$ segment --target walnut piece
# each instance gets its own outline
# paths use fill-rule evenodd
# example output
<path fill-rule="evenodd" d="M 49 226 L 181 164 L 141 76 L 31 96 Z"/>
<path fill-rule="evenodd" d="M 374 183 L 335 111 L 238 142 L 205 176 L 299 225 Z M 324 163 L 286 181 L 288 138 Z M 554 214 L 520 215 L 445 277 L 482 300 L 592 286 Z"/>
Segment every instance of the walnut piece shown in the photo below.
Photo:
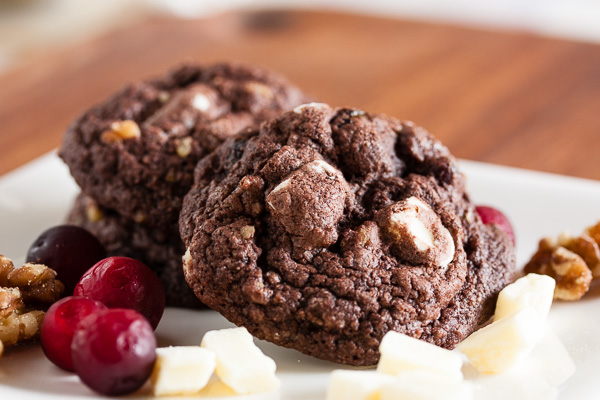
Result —
<path fill-rule="evenodd" d="M 5 318 L 9 316 L 16 311 L 22 311 L 25 307 L 21 294 L 21 291 L 17 288 L 4 287 L 0 287 L 0 319 Z"/>
<path fill-rule="evenodd" d="M 188 136 L 178 141 L 176 147 L 176 151 L 177 155 L 181 158 L 186 158 L 192 151 L 192 138 Z"/>
<path fill-rule="evenodd" d="M 125 120 L 123 121 L 116 121 L 111 124 L 110 129 L 102 133 L 101 140 L 107 143 L 119 142 L 128 139 L 133 139 L 141 137 L 141 132 L 140 128 L 136 122 L 132 120 Z"/>
<path fill-rule="evenodd" d="M 55 271 L 43 265 L 28 263 L 19 268 L 15 268 L 12 260 L 0 255 L 0 355 L 2 354 L 3 348 L 35 337 L 39 332 L 42 321 L 45 314 L 43 310 L 59 299 L 64 289 L 64 285 L 57 279 Z"/>
<path fill-rule="evenodd" d="M 580 299 L 589 289 L 592 278 L 592 274 L 583 257 L 559 244 L 564 243 L 571 244 L 571 239 L 567 240 L 563 236 L 560 241 L 547 238 L 542 239 L 539 244 L 538 249 L 531 259 L 524 268 L 525 273 L 536 273 L 548 275 L 556 280 L 556 285 L 554 293 L 554 299 L 567 300 L 571 301 Z"/>
<path fill-rule="evenodd" d="M 254 237 L 255 231 L 255 227 L 250 225 L 246 225 L 241 228 L 240 233 L 243 239 L 249 239 L 253 237 Z"/>
<path fill-rule="evenodd" d="M 13 269 L 14 271 L 14 266 L 12 260 L 2 255 L 0 255 L 0 287 L 5 287 L 9 286 L 8 283 L 8 275 Z"/>
<path fill-rule="evenodd" d="M 23 299 L 27 305 L 41 305 L 48 306 L 58 300 L 64 290 L 64 285 L 60 281 L 56 279 L 56 272 L 50 268 L 40 264 L 26 263 L 21 268 L 16 268 L 9 274 L 8 278 L 10 286 L 19 288 Z"/>
<path fill-rule="evenodd" d="M 261 83 L 252 81 L 245 84 L 245 89 L 249 92 L 266 99 L 271 100 L 274 96 L 272 90 L 267 86 Z"/>
<path fill-rule="evenodd" d="M 144 212 L 140 210 L 138 210 L 134 215 L 133 220 L 137 223 L 143 223 L 146 218 L 146 216 Z"/>
<path fill-rule="evenodd" d="M 14 312 L 9 316 L 0 320 L 0 340 L 4 345 L 8 346 L 16 344 L 20 342 L 34 338 L 39 333 L 41 324 L 45 315 L 44 311 L 38 310 L 32 310 L 34 311 L 25 312 L 21 314 Z"/>
<path fill-rule="evenodd" d="M 596 224 L 596 225 L 586 228 L 585 233 L 586 234 L 592 238 L 599 246 L 600 244 L 600 222 L 599 220 Z"/>
<path fill-rule="evenodd" d="M 557 239 L 545 238 L 540 241 L 537 251 L 525 267 L 525 272 L 534 272 L 549 275 L 556 279 L 554 298 L 565 300 L 578 300 L 588 291 L 592 280 L 600 278 L 600 221 L 594 225 L 586 228 L 580 236 L 573 236 L 567 232 L 562 233 Z"/>
<path fill-rule="evenodd" d="M 95 223 L 101 221 L 104 217 L 102 212 L 98 205 L 91 201 L 87 204 L 86 209 L 86 216 L 89 222 Z"/>
<path fill-rule="evenodd" d="M 561 246 L 579 255 L 585 262 L 587 266 L 591 271 L 594 279 L 600 276 L 600 248 L 597 242 L 591 237 L 585 233 L 580 236 L 576 237 L 571 236 L 568 232 L 565 232 L 560 235 L 557 242 L 559 246 Z"/>

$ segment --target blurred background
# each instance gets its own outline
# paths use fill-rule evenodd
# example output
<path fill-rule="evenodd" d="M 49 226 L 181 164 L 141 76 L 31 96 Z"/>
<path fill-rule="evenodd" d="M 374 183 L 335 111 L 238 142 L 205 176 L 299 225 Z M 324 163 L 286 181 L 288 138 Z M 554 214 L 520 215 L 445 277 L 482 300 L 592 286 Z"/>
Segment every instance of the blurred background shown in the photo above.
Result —
<path fill-rule="evenodd" d="M 600 0 L 451 0 L 372 0 L 368 1 L 346 0 L 129 0 L 0 0 L 0 70 L 9 68 L 30 54 L 72 44 L 148 17 L 160 15 L 170 15 L 182 18 L 199 18 L 238 9 L 251 9 L 272 8 L 336 10 L 349 12 L 471 25 L 484 28 L 517 29 L 553 36 L 596 42 L 600 42 Z"/>
<path fill-rule="evenodd" d="M 351 106 L 415 121 L 435 134 L 459 157 L 600 180 L 600 78 L 600 0 L 366 0 L 219 0 L 0 0 L 0 149 L 0 175 L 58 146 L 65 127 L 83 110 L 102 100 L 130 81 L 149 78 L 183 62 L 247 61 L 277 70 L 317 99 L 339 106 Z"/>

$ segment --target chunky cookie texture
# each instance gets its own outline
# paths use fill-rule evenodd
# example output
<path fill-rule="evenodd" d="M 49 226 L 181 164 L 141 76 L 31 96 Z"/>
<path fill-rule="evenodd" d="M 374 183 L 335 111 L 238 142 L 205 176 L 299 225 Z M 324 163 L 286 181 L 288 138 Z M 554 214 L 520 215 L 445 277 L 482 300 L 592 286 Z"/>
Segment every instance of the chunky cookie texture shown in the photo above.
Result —
<path fill-rule="evenodd" d="M 128 218 L 154 226 L 162 226 L 177 221 L 182 199 L 192 184 L 194 167 L 199 160 L 226 139 L 277 115 L 305 101 L 304 95 L 294 86 L 273 72 L 253 66 L 229 63 L 205 66 L 187 65 L 173 71 L 161 79 L 131 84 L 106 101 L 81 115 L 68 129 L 64 137 L 60 155 L 70 168 L 72 174 L 84 192 L 104 206 L 115 210 Z"/>
<path fill-rule="evenodd" d="M 114 211 L 100 206 L 90 197 L 80 194 L 77 198 L 73 207 L 67 219 L 69 223 L 83 227 L 95 235 L 106 248 L 109 256 L 124 256 L 133 258 L 142 262 L 152 269 L 158 276 L 164 288 L 167 306 L 194 308 L 201 308 L 205 307 L 198 299 L 187 284 L 183 274 L 181 256 L 185 250 L 178 233 L 178 227 L 173 225 L 165 229 L 152 228 L 125 218 Z"/>
<path fill-rule="evenodd" d="M 513 247 L 508 237 L 493 225 L 483 225 L 465 191 L 465 181 L 448 150 L 420 126 L 352 109 L 333 109 L 323 104 L 309 104 L 298 107 L 261 126 L 260 130 L 228 141 L 198 164 L 193 187 L 185 199 L 180 219 L 180 231 L 187 249 L 184 259 L 185 278 L 201 300 L 238 325 L 243 325 L 255 336 L 324 359 L 351 365 L 373 365 L 379 360 L 378 345 L 386 332 L 393 330 L 451 349 L 492 315 L 497 294 L 511 280 L 515 264 Z"/>

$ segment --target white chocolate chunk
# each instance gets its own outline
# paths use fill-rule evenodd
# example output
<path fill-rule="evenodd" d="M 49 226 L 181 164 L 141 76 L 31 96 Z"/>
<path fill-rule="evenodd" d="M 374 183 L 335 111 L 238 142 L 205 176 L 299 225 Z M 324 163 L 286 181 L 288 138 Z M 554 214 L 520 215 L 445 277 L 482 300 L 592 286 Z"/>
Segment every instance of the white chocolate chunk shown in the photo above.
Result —
<path fill-rule="evenodd" d="M 432 263 L 444 268 L 453 260 L 455 253 L 455 247 L 452 235 L 442 223 L 441 219 L 430 206 L 417 197 L 413 196 L 394 204 L 389 208 L 389 212 L 383 212 L 378 223 L 385 231 L 402 253 L 402 257 L 414 263 Z"/>
<path fill-rule="evenodd" d="M 340 171 L 335 168 L 328 163 L 322 160 L 315 160 L 305 165 L 305 168 L 311 169 L 316 172 L 320 174 L 324 174 L 328 173 L 333 175 L 337 175 L 339 174 L 341 175 Z"/>
<path fill-rule="evenodd" d="M 555 286 L 555 280 L 549 276 L 530 273 L 507 286 L 499 293 L 494 318 L 496 320 L 500 319 L 529 306 L 533 307 L 538 313 L 542 321 L 546 319 L 552 303 Z"/>
<path fill-rule="evenodd" d="M 330 107 L 323 103 L 313 102 L 312 102 L 310 103 L 303 104 L 298 106 L 293 109 L 293 112 L 297 114 L 301 114 L 305 108 L 317 108 Z"/>
<path fill-rule="evenodd" d="M 216 353 L 216 374 L 221 380 L 238 394 L 246 394 L 268 392 L 278 388 L 280 383 L 275 375 L 276 365 L 274 361 L 263 353 L 253 342 L 253 338 L 245 328 L 234 328 L 206 332 L 204 336 L 201 346 Z"/>
<path fill-rule="evenodd" d="M 575 373 L 576 367 L 574 362 L 567 350 L 561 341 L 550 329 L 546 329 L 544 337 L 534 348 L 528 358 L 531 362 L 533 369 L 552 386 L 558 386 L 564 382 Z"/>
<path fill-rule="evenodd" d="M 419 250 L 424 251 L 434 247 L 434 237 L 431 231 L 429 231 L 423 222 L 414 215 L 397 213 L 391 215 L 391 221 L 397 224 L 403 224 L 413 239 L 416 246 Z"/>
<path fill-rule="evenodd" d="M 544 379 L 540 375 L 536 369 L 529 363 L 530 357 L 527 358 L 509 370 L 501 374 L 479 374 L 474 382 L 475 386 L 475 398 L 485 400 L 554 400 L 558 399 L 558 393 L 554 384 L 550 384 Z"/>
<path fill-rule="evenodd" d="M 201 94 L 197 94 L 193 97 L 192 102 L 192 106 L 196 109 L 202 112 L 205 112 L 210 108 L 211 104 L 210 100 L 205 95 Z"/>
<path fill-rule="evenodd" d="M 480 372 L 493 374 L 506 371 L 528 355 L 537 342 L 542 338 L 544 331 L 544 324 L 537 311 L 531 306 L 496 321 L 491 324 L 475 332 L 457 346 L 458 350 L 467 356 L 472 365 Z"/>
<path fill-rule="evenodd" d="M 348 370 L 334 370 L 330 375 L 329 384 L 328 384 L 326 400 L 375 400 L 379 399 L 380 392 L 383 382 L 396 380 L 391 376 L 378 373 L 374 371 Z"/>
<path fill-rule="evenodd" d="M 182 395 L 187 395 L 197 393 L 206 386 L 214 371 L 216 366 L 216 356 L 214 352 L 202 348 L 198 346 L 178 346 L 176 347 L 157 348 L 156 353 L 156 362 L 151 377 L 152 391 L 155 396 Z"/>
<path fill-rule="evenodd" d="M 188 247 L 183 257 L 182 258 L 183 267 L 184 271 L 188 271 L 188 273 L 191 269 L 193 260 L 192 259 L 191 253 L 191 249 L 192 248 Z"/>
<path fill-rule="evenodd" d="M 322 160 L 315 160 L 302 166 L 300 170 L 308 170 L 313 171 L 321 175 L 328 175 L 332 179 L 338 177 L 343 180 L 343 176 L 339 170 L 332 166 L 328 163 Z M 291 178 L 287 178 L 278 184 L 270 193 L 274 194 L 288 187 L 291 182 Z M 293 172 L 292 176 L 296 174 Z"/>
<path fill-rule="evenodd" d="M 380 345 L 380 351 L 381 355 L 377 370 L 379 372 L 392 375 L 397 375 L 403 371 L 420 370 L 428 370 L 456 381 L 461 381 L 463 377 L 461 370 L 463 362 L 460 354 L 408 336 L 394 331 L 389 331 L 383 338 Z"/>
<path fill-rule="evenodd" d="M 235 392 L 229 387 L 222 382 L 215 376 L 208 383 L 206 387 L 192 397 L 186 397 L 185 399 L 190 400 L 194 399 L 199 400 L 216 400 L 220 399 L 225 400 L 281 400 L 281 393 L 277 390 L 266 393 L 261 393 L 245 395 L 240 395 Z"/>
<path fill-rule="evenodd" d="M 381 386 L 380 400 L 395 400 L 399 399 L 406 400 L 469 400 L 473 398 L 473 385 L 467 382 L 462 381 L 458 381 L 441 376 L 438 373 L 429 371 L 404 371 L 398 375 L 395 379 L 383 382 Z"/>
<path fill-rule="evenodd" d="M 434 235 L 416 215 L 410 215 L 408 229 L 414 236 L 417 247 L 421 250 L 426 250 L 438 245 L 435 241 Z M 442 266 L 447 266 L 452 260 L 454 258 L 455 250 L 453 239 L 449 231 L 443 226 L 440 232 L 448 246 L 443 253 L 443 256 L 438 263 Z M 416 197 L 412 196 L 406 200 L 406 203 L 418 209 L 426 208 L 431 209 L 431 207 Z"/>
<path fill-rule="evenodd" d="M 281 190 L 287 188 L 285 187 L 289 186 L 291 180 L 289 178 L 287 179 L 286 179 L 277 185 L 271 192 L 271 193 L 275 193 Z"/>

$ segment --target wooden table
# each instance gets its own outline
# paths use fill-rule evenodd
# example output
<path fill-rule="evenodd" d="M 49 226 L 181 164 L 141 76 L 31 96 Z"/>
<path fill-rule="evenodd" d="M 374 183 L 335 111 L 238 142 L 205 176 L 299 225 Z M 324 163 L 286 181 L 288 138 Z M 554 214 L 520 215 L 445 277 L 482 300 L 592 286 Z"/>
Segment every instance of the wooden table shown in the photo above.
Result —
<path fill-rule="evenodd" d="M 150 19 L 59 53 L 38 55 L 17 70 L 0 76 L 0 175 L 58 146 L 64 129 L 77 114 L 130 81 L 153 76 L 183 61 L 209 62 L 234 59 L 258 63 L 279 71 L 317 98 L 334 105 L 347 105 L 415 121 L 439 137 L 457 157 L 595 179 L 600 179 L 600 46 L 533 36 L 529 34 L 486 31 L 453 26 L 332 13 L 267 11 L 228 14 L 201 20 Z"/>

